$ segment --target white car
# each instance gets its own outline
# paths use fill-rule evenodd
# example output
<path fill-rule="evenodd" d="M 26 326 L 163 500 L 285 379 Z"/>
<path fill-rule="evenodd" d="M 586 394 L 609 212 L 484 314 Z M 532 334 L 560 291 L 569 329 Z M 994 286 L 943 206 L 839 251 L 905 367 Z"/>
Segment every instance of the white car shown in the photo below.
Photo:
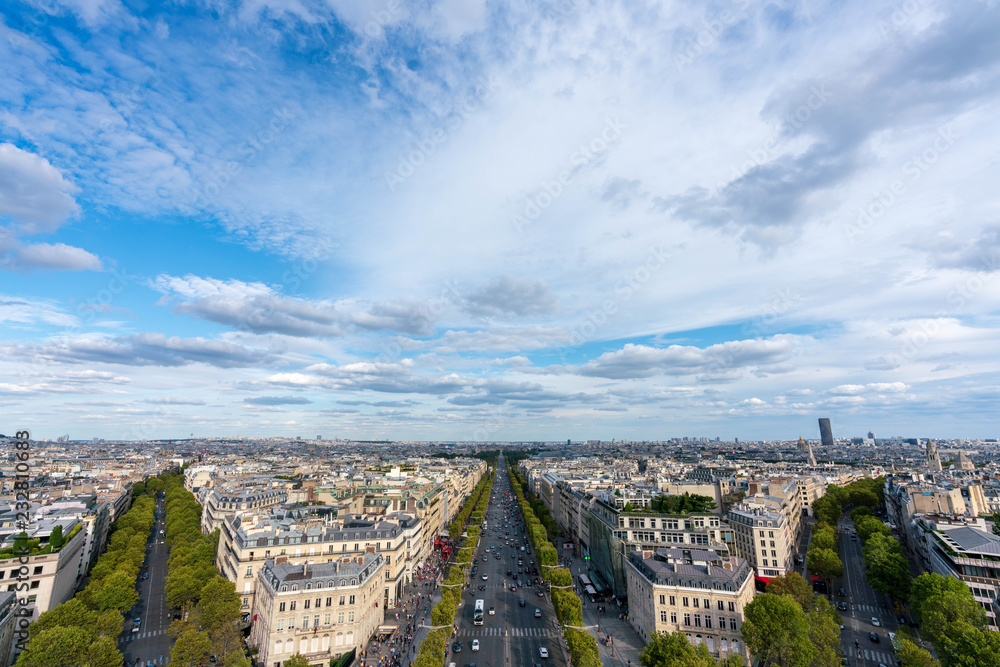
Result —
<path fill-rule="evenodd" d="M 471 650 L 475 652 L 479 651 L 480 649 L 479 639 L 474 639 L 472 642 L 471 646 Z"/>
<path fill-rule="evenodd" d="M 879 619 L 875 617 L 872 617 L 871 622 L 873 626 L 879 627 L 880 625 Z"/>
<path fill-rule="evenodd" d="M 541 658 L 546 659 L 550 656 L 546 647 L 540 647 L 539 649 L 539 653 Z"/>
<path fill-rule="evenodd" d="M 487 581 L 488 580 L 488 576 L 489 575 L 485 574 L 481 576 L 483 581 Z"/>

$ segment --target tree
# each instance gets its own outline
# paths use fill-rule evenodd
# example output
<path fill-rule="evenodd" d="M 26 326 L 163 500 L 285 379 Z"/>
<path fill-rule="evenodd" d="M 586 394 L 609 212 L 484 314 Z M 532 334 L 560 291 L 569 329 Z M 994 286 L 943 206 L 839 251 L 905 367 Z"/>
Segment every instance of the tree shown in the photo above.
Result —
<path fill-rule="evenodd" d="M 820 549 L 813 548 L 808 551 L 807 556 L 807 568 L 812 572 L 826 579 L 843 576 L 843 565 L 836 551 L 829 549 L 820 548 Z"/>
<path fill-rule="evenodd" d="M 837 546 L 837 540 L 836 533 L 830 530 L 816 530 L 810 543 L 810 549 L 819 548 L 821 549 L 836 550 Z"/>
<path fill-rule="evenodd" d="M 65 542 L 63 534 L 62 524 L 57 524 L 52 530 L 49 539 L 49 544 L 53 550 L 61 549 Z"/>
<path fill-rule="evenodd" d="M 719 667 L 745 667 L 746 664 L 744 659 L 738 655 L 730 653 L 718 663 Z"/>
<path fill-rule="evenodd" d="M 992 524 L 992 531 L 994 535 L 1000 535 L 1000 511 L 986 516 L 986 517 Z"/>
<path fill-rule="evenodd" d="M 206 662 L 212 645 L 207 633 L 197 631 L 192 628 L 187 630 L 178 637 L 171 651 L 171 663 L 179 667 L 198 667 Z"/>
<path fill-rule="evenodd" d="M 902 552 L 900 545 L 893 539 L 879 532 L 872 534 L 864 545 L 862 549 L 868 583 L 875 591 L 883 594 L 890 593 L 895 597 L 906 598 L 909 594 L 912 578 L 909 569 L 909 560 Z"/>
<path fill-rule="evenodd" d="M 39 633 L 58 627 L 77 627 L 87 631 L 88 635 L 92 633 L 98 617 L 97 613 L 89 609 L 76 597 L 40 615 L 37 621 L 29 626 L 29 637 L 32 641 Z"/>
<path fill-rule="evenodd" d="M 903 634 L 900 633 L 896 635 L 897 655 L 904 667 L 941 667 L 940 662 L 931 655 L 927 650 L 920 647 Z"/>
<path fill-rule="evenodd" d="M 631 503 L 632 502 L 626 502 L 626 503 L 623 508 L 622 512 L 633 512 L 633 507 Z"/>
<path fill-rule="evenodd" d="M 780 665 L 791 667 L 809 667 L 816 650 L 809 638 L 809 620 L 797 602 L 789 596 L 781 596 L 765 593 L 757 596 L 744 610 L 745 620 L 742 627 L 742 636 L 750 652 L 759 659 L 774 659 Z"/>
<path fill-rule="evenodd" d="M 70 667 L 77 667 L 90 644 L 90 635 L 86 630 L 76 627 L 57 626 L 41 632 L 29 642 L 28 648 L 20 654 L 16 663 L 16 667 L 50 667 L 56 665 Z M 119 656 L 119 666 L 121 660 Z"/>
<path fill-rule="evenodd" d="M 981 629 L 962 621 L 949 623 L 936 645 L 944 667 L 1000 667 L 1000 635 L 993 631 Z"/>
<path fill-rule="evenodd" d="M 885 536 L 890 536 L 892 531 L 880 520 L 871 516 L 864 516 L 855 521 L 855 526 L 859 537 L 863 542 L 867 542 L 873 534 L 879 533 Z"/>
<path fill-rule="evenodd" d="M 965 583 L 953 577 L 947 577 L 934 573 L 925 573 L 914 579 L 910 588 L 910 608 L 928 638 L 936 645 L 949 624 L 956 622 L 964 622 L 978 629 L 985 627 L 985 613 L 978 603 L 973 599 L 971 591 Z"/>
<path fill-rule="evenodd" d="M 840 663 L 840 616 L 827 601 L 823 596 L 814 596 L 812 607 L 806 610 L 809 621 L 809 638 L 816 650 L 812 663 L 812 667 L 839 667 Z"/>
<path fill-rule="evenodd" d="M 640 653 L 639 659 L 641 667 L 715 667 L 716 663 L 705 645 L 693 646 L 684 633 L 679 631 L 674 633 L 658 632 L 652 633 L 649 642 Z"/>
<path fill-rule="evenodd" d="M 139 596 L 135 589 L 135 575 L 121 570 L 117 570 L 106 578 L 99 589 L 94 594 L 94 601 L 101 611 L 115 610 L 125 612 L 131 609 L 139 600 Z"/>
<path fill-rule="evenodd" d="M 224 627 L 233 625 L 241 617 L 240 599 L 235 590 L 235 584 L 224 577 L 215 577 L 204 586 L 199 594 L 201 598 L 196 608 L 201 628 L 211 635 Z"/>
<path fill-rule="evenodd" d="M 298 653 L 283 661 L 283 667 L 311 667 L 309 660 L 300 654 Z"/>
<path fill-rule="evenodd" d="M 791 597 L 805 610 L 812 606 L 814 595 L 808 583 L 803 577 L 796 572 L 789 572 L 788 574 L 770 579 L 766 587 L 766 592 L 777 595 L 787 595 Z"/>
<path fill-rule="evenodd" d="M 118 667 L 122 665 L 123 659 L 122 653 L 118 649 L 116 644 L 117 638 L 105 636 L 99 638 L 89 646 L 86 652 L 85 660 L 81 663 L 83 667 Z"/>

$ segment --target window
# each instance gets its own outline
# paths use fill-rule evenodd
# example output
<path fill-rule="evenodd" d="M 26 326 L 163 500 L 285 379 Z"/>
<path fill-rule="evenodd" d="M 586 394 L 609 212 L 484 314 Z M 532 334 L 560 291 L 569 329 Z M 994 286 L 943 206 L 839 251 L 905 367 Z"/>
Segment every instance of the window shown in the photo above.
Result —
<path fill-rule="evenodd" d="M 285 602 L 281 602 L 280 604 L 279 602 L 279 610 L 280 612 L 284 612 L 286 609 L 286 604 Z"/>
<path fill-rule="evenodd" d="M 302 628 L 306 630 L 309 626 L 309 616 L 307 615 L 303 615 L 302 620 Z"/>
<path fill-rule="evenodd" d="M 388 570 L 386 570 L 385 573 L 385 579 L 387 580 L 391 579 L 391 572 Z"/>
<path fill-rule="evenodd" d="M 729 622 L 730 630 L 735 631 L 737 628 L 736 618 L 732 616 L 729 620 Z"/>
<path fill-rule="evenodd" d="M 703 599 L 703 605 L 706 610 L 710 608 L 710 600 L 708 599 Z"/>
<path fill-rule="evenodd" d="M 691 616 L 688 612 L 683 615 L 684 626 L 690 626 L 691 624 Z"/>
<path fill-rule="evenodd" d="M 728 604 L 728 611 L 733 612 L 735 611 L 734 601 L 729 601 Z"/>
<path fill-rule="evenodd" d="M 693 601 L 693 607 L 695 608 L 699 608 L 700 605 L 699 600 L 698 598 L 694 598 Z"/>
<path fill-rule="evenodd" d="M 332 597 L 327 597 L 325 602 L 325 606 L 328 606 L 326 607 L 332 606 Z"/>
<path fill-rule="evenodd" d="M 661 622 L 667 622 L 667 613 L 665 610 L 661 610 L 660 613 L 660 618 Z"/>
<path fill-rule="evenodd" d="M 353 595 L 352 594 L 349 598 L 349 604 L 354 605 L 355 603 L 355 596 Z"/>
<path fill-rule="evenodd" d="M 316 598 L 315 601 L 315 606 L 316 608 L 320 608 L 321 607 L 322 599 L 320 598 Z"/>
<path fill-rule="evenodd" d="M 772 558 L 776 558 L 776 551 L 774 550 L 772 550 L 771 553 Z M 777 563 L 774 564 L 777 565 Z"/>
<path fill-rule="evenodd" d="M 724 609 L 724 603 L 721 599 L 717 601 L 717 606 L 718 610 L 723 611 Z"/>
<path fill-rule="evenodd" d="M 774 540 L 771 540 L 770 543 L 770 547 L 773 548 L 775 547 L 775 543 Z"/>
<path fill-rule="evenodd" d="M 725 630 L 726 624 L 726 618 L 722 616 L 718 616 L 718 623 L 720 630 Z"/>
<path fill-rule="evenodd" d="M 324 615 L 324 625 L 330 625 L 331 621 L 331 614 L 328 613 Z"/>
<path fill-rule="evenodd" d="M 761 542 L 761 547 L 766 547 L 766 541 L 764 540 L 759 541 Z"/>
<path fill-rule="evenodd" d="M 682 604 L 684 607 L 688 607 L 689 605 L 689 598 L 687 597 L 682 597 Z"/>
<path fill-rule="evenodd" d="M 294 629 L 295 625 L 295 617 L 290 617 L 288 620 L 288 629 L 290 630 Z"/>
<path fill-rule="evenodd" d="M 297 602 L 295 601 L 291 601 L 289 605 L 290 612 L 291 611 L 295 611 L 296 609 Z"/>
<path fill-rule="evenodd" d="M 318 615 L 314 615 L 313 620 L 313 627 L 317 627 L 319 626 L 320 616 Z"/>
<path fill-rule="evenodd" d="M 247 566 L 245 576 L 247 577 L 251 577 L 253 572 L 253 567 L 251 566 Z"/>
<path fill-rule="evenodd" d="M 701 627 L 701 615 L 699 614 L 695 614 L 694 616 L 695 626 L 697 627 Z"/>
<path fill-rule="evenodd" d="M 35 581 L 31 581 L 30 586 L 29 588 L 33 590 L 39 588 L 40 581 L 38 580 L 33 580 Z"/>
<path fill-rule="evenodd" d="M 282 631 L 284 628 L 284 623 L 285 623 L 284 619 L 278 619 L 276 629 L 278 631 Z"/>
<path fill-rule="evenodd" d="M 769 537 L 773 538 L 774 536 L 774 532 L 772 531 L 768 531 L 769 533 Z"/>
<path fill-rule="evenodd" d="M 659 604 L 663 605 L 666 604 L 666 596 L 664 595 L 659 595 Z"/>
<path fill-rule="evenodd" d="M 675 612 L 671 612 L 670 615 L 670 622 L 676 624 L 677 622 L 677 613 Z"/>
<path fill-rule="evenodd" d="M 354 611 L 350 611 L 349 613 L 348 611 L 348 622 L 354 622 L 355 618 L 355 613 Z"/>
<path fill-rule="evenodd" d="M 339 605 L 344 605 L 345 603 L 346 597 L 344 596 L 340 596 L 339 601 Z"/>
<path fill-rule="evenodd" d="M 675 596 L 671 596 L 673 595 L 669 596 L 669 604 L 672 606 L 676 606 L 676 600 Z"/>
<path fill-rule="evenodd" d="M 43 566 L 35 566 L 33 570 L 33 575 L 38 575 L 42 574 L 43 568 Z"/>
<path fill-rule="evenodd" d="M 340 624 L 344 623 L 344 612 L 338 612 L 337 621 Z"/>
<path fill-rule="evenodd" d="M 311 604 L 311 600 L 307 599 L 304 602 L 304 609 L 309 609 Z"/>
<path fill-rule="evenodd" d="M 711 616 L 706 614 L 705 617 L 705 626 L 708 630 L 712 628 L 712 620 Z"/>

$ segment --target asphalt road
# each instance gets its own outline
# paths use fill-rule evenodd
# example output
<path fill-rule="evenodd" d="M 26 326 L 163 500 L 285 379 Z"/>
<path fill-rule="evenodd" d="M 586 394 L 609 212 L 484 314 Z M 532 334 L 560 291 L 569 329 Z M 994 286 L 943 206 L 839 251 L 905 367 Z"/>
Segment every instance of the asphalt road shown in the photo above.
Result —
<path fill-rule="evenodd" d="M 864 574 L 864 563 L 860 538 L 852 540 L 850 534 L 854 527 L 851 518 L 845 514 L 838 523 L 839 548 L 845 570 L 844 577 L 834 583 L 833 599 L 834 603 L 844 602 L 848 609 L 839 611 L 844 618 L 844 628 L 841 633 L 843 651 L 850 665 L 864 667 L 892 666 L 897 665 L 888 634 L 898 630 L 898 619 L 894 617 L 891 599 L 875 592 L 868 586 Z M 870 632 L 875 632 L 879 638 L 878 642 L 871 641 Z M 846 596 L 839 596 L 839 587 L 844 587 Z M 879 625 L 875 626 L 872 621 L 873 617 L 878 619 Z"/>
<path fill-rule="evenodd" d="M 164 593 L 167 563 L 169 550 L 160 531 L 165 529 L 163 518 L 163 498 L 157 500 L 158 519 L 147 542 L 147 558 L 141 571 L 150 573 L 144 581 L 141 574 L 137 584 L 140 599 L 126 617 L 126 626 L 118 645 L 128 665 L 165 665 L 169 663 L 169 656 L 174 640 L 166 633 L 172 620 L 168 612 Z M 134 618 L 140 618 L 142 622 L 138 632 L 131 632 Z"/>
<path fill-rule="evenodd" d="M 503 493 L 511 491 L 504 461 L 500 459 L 486 516 L 488 529 L 482 533 L 476 552 L 478 567 L 475 577 L 470 577 L 470 590 L 464 590 L 458 616 L 458 629 L 451 642 L 462 641 L 462 651 L 455 655 L 450 644 L 446 664 L 453 662 L 460 666 L 474 664 L 478 667 L 527 667 L 537 664 L 565 667 L 568 661 L 560 631 L 548 593 L 539 598 L 534 587 L 521 588 L 520 583 L 525 577 L 523 571 L 516 582 L 506 572 L 518 573 L 517 554 L 522 555 L 526 567 L 536 558 L 529 545 L 523 553 L 519 548 L 525 543 L 523 519 L 515 501 L 509 511 L 503 507 Z M 474 626 L 473 618 L 476 599 L 484 599 L 486 611 L 483 626 Z M 549 658 L 541 659 L 539 650 L 542 646 L 548 650 Z M 499 561 L 487 548 L 494 546 L 501 555 Z M 479 640 L 480 651 L 472 651 L 472 640 Z M 516 551 L 504 541 L 520 541 Z M 541 618 L 534 618 L 535 608 L 541 609 Z M 518 585 L 516 592 L 509 589 L 512 582 Z M 488 611 L 491 606 L 495 608 L 495 615 L 489 615 Z M 518 604 L 522 597 L 525 601 L 524 608 Z M 479 590 L 479 585 L 485 585 L 485 590 Z"/>

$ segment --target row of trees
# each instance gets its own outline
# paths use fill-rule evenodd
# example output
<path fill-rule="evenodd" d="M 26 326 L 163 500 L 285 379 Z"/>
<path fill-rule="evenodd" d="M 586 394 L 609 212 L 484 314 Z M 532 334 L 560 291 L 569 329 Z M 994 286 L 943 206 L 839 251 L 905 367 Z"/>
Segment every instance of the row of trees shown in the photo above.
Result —
<path fill-rule="evenodd" d="M 837 531 L 834 527 L 826 523 L 818 523 L 807 551 L 806 564 L 809 571 L 828 580 L 843 575 L 844 569 L 839 553 Z"/>
<path fill-rule="evenodd" d="M 681 514 L 710 512 L 716 509 L 717 505 L 711 497 L 703 495 L 686 493 L 679 495 L 662 494 L 651 501 L 650 510 L 658 513 Z"/>
<path fill-rule="evenodd" d="M 910 608 L 923 631 L 924 636 L 931 641 L 945 667 L 1000 667 L 1000 633 L 986 629 L 986 617 L 983 608 L 974 599 L 968 586 L 958 578 L 941 576 L 935 573 L 925 573 L 913 580 L 910 590 Z M 927 652 L 906 639 L 905 645 L 906 657 L 900 656 L 906 666 L 933 667 L 936 663 Z"/>
<path fill-rule="evenodd" d="M 179 667 L 196 667 L 207 663 L 210 655 L 216 655 L 219 665 L 226 667 L 250 667 L 242 639 L 240 599 L 236 592 L 234 583 L 220 576 L 214 565 L 220 531 L 205 535 L 200 530 L 201 508 L 194 496 L 183 487 L 183 475 L 175 473 L 164 474 L 166 541 L 170 548 L 165 593 L 168 606 L 181 610 L 181 617 L 172 622 L 169 632 L 176 640 L 171 652 L 171 662 Z"/>
<path fill-rule="evenodd" d="M 455 554 L 456 564 L 450 568 L 442 588 L 442 599 L 431 609 L 431 625 L 437 628 L 430 631 L 420 646 L 419 652 L 413 663 L 413 667 L 438 667 L 444 663 L 446 650 L 451 628 L 455 622 L 462 590 L 468 570 L 474 561 L 474 547 L 479 535 L 481 520 L 488 504 L 495 471 L 495 460 L 470 496 L 473 500 L 467 501 L 448 529 L 454 543 L 458 544 L 462 539 L 463 530 L 468 534 L 462 546 Z M 465 528 L 470 519 L 476 523 Z"/>
<path fill-rule="evenodd" d="M 145 556 L 146 542 L 155 522 L 155 500 L 145 495 L 133 499 L 132 507 L 111 526 L 106 552 L 101 555 L 92 570 L 87 585 L 72 599 L 40 615 L 39 619 L 29 627 L 28 648 L 19 655 L 16 667 L 48 667 L 55 665 L 70 667 L 120 667 L 123 658 L 117 647 L 118 636 L 123 632 L 123 614 L 131 609 L 139 599 L 135 584 Z"/>
<path fill-rule="evenodd" d="M 549 532 L 538 514 L 540 513 L 555 525 L 548 511 L 538 498 L 529 501 L 524 491 L 525 482 L 514 467 L 509 467 L 508 472 L 513 490 L 525 520 L 525 525 L 539 564 L 542 577 L 550 582 L 552 602 L 557 618 L 562 625 L 573 663 L 577 667 L 599 667 L 601 663 L 599 649 L 595 639 L 590 633 L 583 630 L 582 601 L 573 589 L 572 575 L 568 569 L 558 567 L 558 552 L 549 539 Z"/>
<path fill-rule="evenodd" d="M 792 572 L 784 576 L 771 579 L 765 593 L 757 595 L 745 609 L 742 636 L 752 655 L 761 660 L 769 660 L 786 667 L 837 667 L 840 663 L 840 616 L 824 597 L 813 593 L 808 583 L 798 573 Z"/>

